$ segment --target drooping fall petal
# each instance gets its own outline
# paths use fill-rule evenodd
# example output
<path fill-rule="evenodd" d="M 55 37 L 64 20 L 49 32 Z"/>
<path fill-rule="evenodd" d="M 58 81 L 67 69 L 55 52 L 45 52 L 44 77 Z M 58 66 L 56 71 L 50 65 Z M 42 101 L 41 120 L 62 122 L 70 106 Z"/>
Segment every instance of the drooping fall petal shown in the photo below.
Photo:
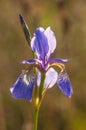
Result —
<path fill-rule="evenodd" d="M 58 86 L 62 92 L 64 94 L 69 97 L 71 97 L 71 96 L 73 92 L 70 80 L 66 72 L 67 71 L 62 71 L 64 72 L 60 72 L 59 76 L 58 74 L 58 78 L 57 82 Z"/>
<path fill-rule="evenodd" d="M 51 68 L 46 72 L 46 76 L 44 85 L 45 89 L 47 87 L 50 88 L 54 86 L 57 80 L 58 76 L 57 70 L 56 72 L 53 68 Z M 49 86 L 50 87 L 48 87 L 48 86 Z"/>
<path fill-rule="evenodd" d="M 44 84 L 44 88 L 48 88 L 46 87 L 50 88 L 54 86 L 57 81 L 58 75 L 58 73 L 52 68 L 50 68 L 46 73 L 46 74 L 45 78 L 46 76 Z M 42 79 L 41 80 L 41 75 L 40 71 L 38 71 L 37 78 L 37 85 L 40 86 L 40 83 Z"/>
<path fill-rule="evenodd" d="M 12 94 L 13 97 L 17 99 L 17 98 L 21 98 L 31 101 L 32 99 L 32 92 L 34 87 L 35 81 L 35 77 L 33 77 L 29 76 L 26 72 L 26 74 L 21 74 L 18 78 L 16 82 L 14 84 L 10 90 Z"/>

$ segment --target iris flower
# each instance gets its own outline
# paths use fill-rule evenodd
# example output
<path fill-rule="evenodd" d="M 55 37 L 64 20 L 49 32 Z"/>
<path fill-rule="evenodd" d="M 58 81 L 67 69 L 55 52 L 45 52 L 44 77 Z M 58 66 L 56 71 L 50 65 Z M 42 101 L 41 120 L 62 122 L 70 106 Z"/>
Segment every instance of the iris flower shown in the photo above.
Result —
<path fill-rule="evenodd" d="M 19 76 L 17 80 L 14 84 L 11 89 L 10 88 L 13 97 L 17 99 L 20 98 L 26 99 L 27 100 L 32 101 L 32 95 L 34 87 L 40 87 L 40 83 L 42 79 L 42 73 L 45 73 L 44 88 L 43 87 L 44 91 L 45 89 L 53 87 L 56 83 L 58 87 L 59 87 L 63 94 L 70 98 L 73 92 L 69 77 L 65 69 L 65 65 L 68 61 L 68 59 L 52 58 L 51 59 L 51 54 L 53 53 L 56 48 L 56 39 L 54 34 L 50 27 L 49 27 L 45 30 L 44 28 L 41 27 L 37 28 L 32 39 L 31 40 L 31 45 L 30 43 L 31 48 L 35 55 L 35 58 L 29 59 L 30 60 L 25 60 L 20 63 L 25 64 L 29 65 L 28 66 L 28 68 L 23 71 Z M 54 66 L 59 68 L 59 70 L 58 72 L 53 68 Z M 36 68 L 35 71 L 34 73 L 34 68 Z"/>

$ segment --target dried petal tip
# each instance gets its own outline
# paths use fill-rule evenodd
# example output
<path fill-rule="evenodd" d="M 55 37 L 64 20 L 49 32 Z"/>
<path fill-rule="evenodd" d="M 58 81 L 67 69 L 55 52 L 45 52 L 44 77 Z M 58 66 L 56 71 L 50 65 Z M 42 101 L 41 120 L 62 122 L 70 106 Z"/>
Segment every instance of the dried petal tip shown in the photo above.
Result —
<path fill-rule="evenodd" d="M 20 22 L 22 26 L 23 32 L 24 30 L 25 37 L 30 47 L 31 38 L 30 33 L 30 32 L 26 23 L 22 15 L 20 14 L 19 13 Z"/>
<path fill-rule="evenodd" d="M 20 13 L 19 16 L 21 24 L 23 24 L 25 22 L 23 17 Z"/>

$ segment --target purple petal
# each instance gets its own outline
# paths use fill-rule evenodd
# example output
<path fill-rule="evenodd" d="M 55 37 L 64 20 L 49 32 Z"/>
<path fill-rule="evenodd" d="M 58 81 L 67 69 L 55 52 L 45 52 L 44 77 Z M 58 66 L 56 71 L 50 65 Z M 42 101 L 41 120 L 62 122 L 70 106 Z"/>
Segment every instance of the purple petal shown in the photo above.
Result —
<path fill-rule="evenodd" d="M 50 28 L 49 26 L 45 31 L 44 33 L 46 36 L 48 40 L 49 49 L 48 54 L 48 58 L 52 52 L 53 53 L 56 47 L 56 39 L 54 33 Z"/>
<path fill-rule="evenodd" d="M 50 88 L 54 86 L 57 81 L 58 75 L 58 73 L 52 68 L 51 68 L 46 72 L 46 76 L 44 85 L 45 89 L 47 87 Z M 49 86 L 50 87 L 48 87 L 48 86 Z"/>
<path fill-rule="evenodd" d="M 44 88 L 48 88 L 46 87 L 50 88 L 54 86 L 57 81 L 58 75 L 58 73 L 52 68 L 50 68 L 46 73 L 45 83 L 44 84 Z M 39 70 L 38 72 L 37 77 L 37 84 L 39 88 L 40 86 L 41 78 L 41 74 Z"/>
<path fill-rule="evenodd" d="M 70 60 L 66 59 L 54 58 L 52 60 L 51 58 L 49 62 L 50 64 L 55 63 L 62 63 L 63 64 L 68 62 Z"/>
<path fill-rule="evenodd" d="M 71 97 L 71 96 L 73 92 L 71 84 L 68 76 L 66 72 L 64 71 L 62 72 L 58 75 L 58 79 L 57 82 L 58 86 L 60 89 L 66 96 Z"/>
<path fill-rule="evenodd" d="M 18 78 L 17 80 L 13 86 L 10 90 L 12 94 L 13 97 L 17 99 L 20 98 L 21 98 L 31 101 L 32 99 L 32 93 L 34 86 L 35 82 L 35 78 L 33 77 L 28 76 L 30 75 L 25 74 L 21 74 Z"/>
<path fill-rule="evenodd" d="M 44 31 L 42 28 L 38 28 L 37 30 L 36 28 L 35 34 L 31 41 L 31 45 L 32 49 L 35 53 L 37 57 L 43 60 L 44 60 L 47 54 L 49 49 L 47 37 L 45 36 Z"/>
<path fill-rule="evenodd" d="M 40 60 L 36 59 L 28 59 L 30 60 L 25 60 L 20 63 L 23 64 L 33 64 L 37 62 L 37 63 L 41 63 Z"/>

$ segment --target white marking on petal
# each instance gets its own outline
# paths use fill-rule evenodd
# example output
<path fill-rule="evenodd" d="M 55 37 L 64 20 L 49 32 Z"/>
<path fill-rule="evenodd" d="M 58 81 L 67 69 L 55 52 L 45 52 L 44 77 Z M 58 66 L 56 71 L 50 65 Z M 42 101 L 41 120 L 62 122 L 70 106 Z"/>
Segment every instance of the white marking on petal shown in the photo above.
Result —
<path fill-rule="evenodd" d="M 29 76 L 27 81 L 27 75 L 25 73 L 23 77 L 23 82 L 27 85 L 29 85 L 30 79 L 30 78 Z"/>
<path fill-rule="evenodd" d="M 14 87 L 10 88 L 11 94 L 13 92 L 13 88 Z"/>

